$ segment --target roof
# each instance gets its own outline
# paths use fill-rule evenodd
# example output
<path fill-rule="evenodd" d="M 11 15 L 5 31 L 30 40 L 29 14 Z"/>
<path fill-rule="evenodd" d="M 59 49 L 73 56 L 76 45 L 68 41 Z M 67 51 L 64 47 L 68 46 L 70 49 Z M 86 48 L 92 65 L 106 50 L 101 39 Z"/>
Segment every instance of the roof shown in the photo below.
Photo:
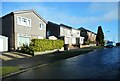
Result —
<path fill-rule="evenodd" d="M 54 25 L 59 26 L 59 25 L 50 21 L 48 21 L 48 24 L 50 24 Z"/>
<path fill-rule="evenodd" d="M 80 30 L 84 30 L 90 32 L 91 32 L 96 35 L 97 34 L 89 30 L 82 27 L 81 27 L 77 29 Z"/>
<path fill-rule="evenodd" d="M 9 15 L 13 14 L 26 13 L 32 12 L 36 15 L 42 20 L 43 20 L 43 22 L 47 23 L 47 21 L 40 16 L 35 10 L 31 9 L 32 10 L 20 10 L 12 12 L 2 17 L 3 18 Z"/>
<path fill-rule="evenodd" d="M 63 26 L 67 28 L 72 29 L 72 27 L 62 24 L 59 25 L 62 26 Z"/>

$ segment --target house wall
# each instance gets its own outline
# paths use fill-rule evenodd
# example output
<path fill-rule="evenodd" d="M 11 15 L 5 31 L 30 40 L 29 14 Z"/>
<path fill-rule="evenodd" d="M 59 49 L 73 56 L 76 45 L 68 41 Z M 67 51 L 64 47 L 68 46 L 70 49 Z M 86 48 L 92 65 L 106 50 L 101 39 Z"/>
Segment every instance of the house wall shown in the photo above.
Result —
<path fill-rule="evenodd" d="M 64 36 L 64 43 L 67 44 L 71 45 L 72 43 L 72 41 L 71 38 L 72 40 L 71 35 L 71 29 L 67 28 L 63 26 L 60 26 L 60 36 Z"/>
<path fill-rule="evenodd" d="M 87 32 L 88 34 L 88 40 L 92 41 L 96 41 L 96 35 L 91 32 Z"/>
<path fill-rule="evenodd" d="M 63 26 L 60 26 L 60 36 L 72 37 L 71 36 L 71 29 L 67 28 Z"/>
<path fill-rule="evenodd" d="M 71 35 L 74 37 L 80 37 L 80 30 L 72 29 L 71 30 Z"/>
<path fill-rule="evenodd" d="M 13 50 L 15 46 L 14 43 L 15 42 L 14 38 L 14 34 L 13 30 L 14 32 L 13 25 L 13 14 L 9 14 L 6 16 L 2 17 L 2 35 L 8 37 L 8 50 Z"/>
<path fill-rule="evenodd" d="M 44 38 L 46 38 L 46 23 L 41 20 L 37 15 L 32 12 L 27 12 L 29 13 L 18 13 L 16 14 L 15 12 L 14 17 L 14 22 L 15 36 L 15 47 L 17 50 L 18 44 L 18 39 L 19 41 L 18 36 L 18 34 L 23 34 L 21 35 L 25 36 L 27 35 L 30 39 L 30 40 L 34 38 L 41 38 L 39 37 Z M 27 18 L 31 20 L 31 27 L 20 25 L 17 24 L 17 16 L 23 17 Z M 43 29 L 40 29 L 40 23 L 43 23 L 44 26 Z"/>
<path fill-rule="evenodd" d="M 72 27 L 71 32 L 72 40 L 71 38 L 72 42 L 72 44 L 80 44 L 81 40 L 80 42 L 80 30 L 74 29 Z M 79 41 L 78 42 L 78 40 L 79 40 Z"/>
<path fill-rule="evenodd" d="M 0 35 L 2 35 L 2 18 L 0 16 Z"/>
<path fill-rule="evenodd" d="M 88 39 L 88 35 L 86 30 L 81 30 L 80 35 L 80 36 L 84 37 L 84 41 L 87 41 Z"/>
<path fill-rule="evenodd" d="M 96 41 L 96 35 L 93 33 L 85 30 L 81 30 L 80 35 L 80 36 L 84 37 L 84 41 L 90 40 L 91 41 Z"/>
<path fill-rule="evenodd" d="M 46 33 L 47 31 L 46 36 L 49 37 L 50 36 L 54 36 L 58 38 L 60 35 L 60 29 L 59 25 L 49 22 L 48 22 L 46 30 Z M 47 34 L 49 31 L 49 35 L 47 36 Z"/>

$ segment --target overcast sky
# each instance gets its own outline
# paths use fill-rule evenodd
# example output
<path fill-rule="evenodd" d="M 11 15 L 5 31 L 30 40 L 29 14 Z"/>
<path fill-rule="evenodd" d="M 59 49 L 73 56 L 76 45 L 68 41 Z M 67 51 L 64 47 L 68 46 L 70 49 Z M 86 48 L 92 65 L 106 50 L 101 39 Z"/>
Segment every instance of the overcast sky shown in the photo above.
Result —
<path fill-rule="evenodd" d="M 98 26 L 101 25 L 103 30 L 105 34 L 105 39 L 107 39 L 117 41 L 118 39 L 118 3 L 116 2 L 2 2 L 2 16 L 13 11 L 20 10 L 34 9 L 36 11 L 47 21 L 51 21 L 59 24 L 60 23 L 67 24 L 65 25 L 71 26 L 75 28 L 83 27 L 88 29 L 96 33 L 97 31 Z M 111 32 L 108 32 L 109 31 Z"/>

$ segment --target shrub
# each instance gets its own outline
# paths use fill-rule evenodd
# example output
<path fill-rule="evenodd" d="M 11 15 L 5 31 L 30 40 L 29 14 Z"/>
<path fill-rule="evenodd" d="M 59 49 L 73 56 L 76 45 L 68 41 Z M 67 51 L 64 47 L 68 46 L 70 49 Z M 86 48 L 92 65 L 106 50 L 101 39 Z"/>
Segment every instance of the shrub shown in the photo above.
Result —
<path fill-rule="evenodd" d="M 32 47 L 27 45 L 23 44 L 23 46 L 21 46 L 21 48 L 20 52 L 29 54 L 34 55 L 34 52 Z"/>
<path fill-rule="evenodd" d="M 30 45 L 29 46 L 27 45 L 23 45 L 21 48 L 21 52 L 26 53 L 32 54 L 33 56 L 34 52 L 41 52 L 47 50 L 61 49 L 62 48 L 64 44 L 63 40 L 56 40 L 42 39 L 32 39 Z"/>

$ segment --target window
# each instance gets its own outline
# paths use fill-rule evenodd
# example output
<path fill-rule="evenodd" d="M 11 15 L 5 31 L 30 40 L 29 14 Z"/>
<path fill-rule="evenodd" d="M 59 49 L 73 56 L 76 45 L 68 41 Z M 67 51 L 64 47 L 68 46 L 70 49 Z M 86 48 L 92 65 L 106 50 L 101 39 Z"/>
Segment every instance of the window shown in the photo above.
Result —
<path fill-rule="evenodd" d="M 42 23 L 40 23 L 40 29 L 43 29 L 44 28 L 44 24 Z"/>
<path fill-rule="evenodd" d="M 22 24 L 26 26 L 27 26 L 27 19 L 26 18 L 22 18 Z"/>
<path fill-rule="evenodd" d="M 17 16 L 17 24 L 20 25 L 31 27 L 31 20 L 27 18 L 23 17 Z"/>
<path fill-rule="evenodd" d="M 70 35 L 70 30 L 67 30 L 67 35 Z"/>
<path fill-rule="evenodd" d="M 51 35 L 50 34 L 50 31 L 47 31 L 47 36 Z"/>
<path fill-rule="evenodd" d="M 17 46 L 19 47 L 24 45 L 22 44 L 29 45 L 30 41 L 30 35 L 26 35 L 28 34 L 24 35 L 20 33 L 18 33 L 17 36 L 17 44 L 18 42 Z"/>
<path fill-rule="evenodd" d="M 17 17 L 17 24 L 21 24 L 21 17 Z"/>
<path fill-rule="evenodd" d="M 31 20 L 29 18 L 28 21 L 27 25 L 31 27 Z"/>

